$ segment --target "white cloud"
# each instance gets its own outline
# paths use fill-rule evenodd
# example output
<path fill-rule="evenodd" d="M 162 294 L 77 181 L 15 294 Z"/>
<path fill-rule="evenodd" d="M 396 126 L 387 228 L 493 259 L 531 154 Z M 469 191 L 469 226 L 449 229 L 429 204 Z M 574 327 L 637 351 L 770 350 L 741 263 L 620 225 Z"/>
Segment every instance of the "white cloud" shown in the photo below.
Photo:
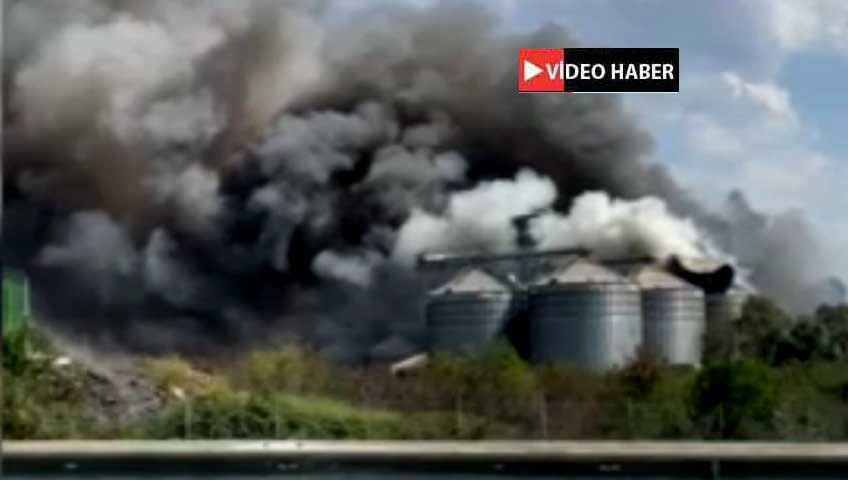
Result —
<path fill-rule="evenodd" d="M 762 152 L 752 151 L 752 158 L 744 163 L 738 180 L 745 183 L 747 191 L 752 192 L 761 199 L 767 199 L 772 208 L 782 209 L 806 207 L 822 207 L 821 188 L 830 185 L 828 173 L 834 169 L 834 162 L 827 156 L 820 152 L 803 148 L 786 150 L 777 147 Z"/>
<path fill-rule="evenodd" d="M 739 160 L 744 157 L 746 147 L 743 141 L 731 130 L 710 116 L 695 113 L 686 116 L 684 123 L 684 142 L 693 149 L 709 157 L 725 161 Z"/>
<path fill-rule="evenodd" d="M 775 1 L 771 3 L 770 17 L 770 25 L 774 34 L 782 47 L 794 50 L 800 49 L 814 41 L 817 35 L 816 31 L 819 27 L 819 18 L 809 7 L 809 3 L 802 5 L 795 2 Z"/>
<path fill-rule="evenodd" d="M 771 0 L 763 2 L 772 33 L 781 47 L 791 51 L 797 51 L 815 49 L 835 50 L 844 54 L 848 54 L 848 2 L 841 0 Z"/>
<path fill-rule="evenodd" d="M 835 187 L 840 178 L 838 162 L 817 147 L 806 130 L 793 125 L 771 121 L 771 112 L 764 110 L 738 110 L 716 101 L 712 108 L 681 112 L 681 149 L 688 157 L 687 167 L 681 172 L 703 197 L 715 196 L 717 183 L 725 191 L 736 188 L 741 189 L 757 204 L 771 211 L 778 211 L 790 208 L 809 210 L 827 208 Z"/>
<path fill-rule="evenodd" d="M 700 199 L 708 205 L 717 206 L 726 193 L 733 189 L 743 190 L 752 202 L 760 208 L 773 213 L 796 208 L 804 210 L 814 217 L 834 208 L 834 194 L 848 187 L 848 165 L 843 167 L 833 156 L 821 147 L 819 133 L 794 109 L 789 92 L 772 81 L 751 82 L 735 72 L 692 72 L 681 87 L 681 93 L 671 97 L 629 95 L 626 103 L 634 115 L 643 120 L 647 128 L 657 135 L 660 147 L 655 160 L 670 165 L 673 172 Z M 716 83 L 727 85 L 723 94 L 716 94 Z"/>
<path fill-rule="evenodd" d="M 724 72 L 721 77 L 723 82 L 731 88 L 732 94 L 735 98 L 746 98 L 768 111 L 780 119 L 794 122 L 797 118 L 795 111 L 791 103 L 790 96 L 788 91 L 772 83 L 766 82 L 758 83 L 745 81 L 736 72 Z"/>

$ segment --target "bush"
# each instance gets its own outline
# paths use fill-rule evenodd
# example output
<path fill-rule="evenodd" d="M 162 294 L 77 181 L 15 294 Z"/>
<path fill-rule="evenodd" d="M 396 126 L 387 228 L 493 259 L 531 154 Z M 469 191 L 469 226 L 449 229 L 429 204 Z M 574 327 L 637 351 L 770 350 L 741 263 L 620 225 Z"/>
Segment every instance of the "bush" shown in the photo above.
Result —
<path fill-rule="evenodd" d="M 247 395 L 234 392 L 228 388 L 204 393 L 196 397 L 191 397 L 182 402 L 172 404 L 169 410 L 149 424 L 148 428 L 143 430 L 143 436 L 163 439 L 180 438 L 199 438 L 210 439 L 243 438 L 269 436 L 269 428 L 265 420 L 266 414 L 265 409 L 259 408 L 257 413 L 257 405 L 247 403 L 251 399 Z"/>
<path fill-rule="evenodd" d="M 225 439 L 236 438 L 327 439 L 392 439 L 485 438 L 499 435 L 504 436 L 513 432 L 499 421 L 473 416 L 457 417 L 452 413 L 423 413 L 407 415 L 385 410 L 359 408 L 345 403 L 318 397 L 306 397 L 281 394 L 269 396 L 222 390 L 203 395 L 172 406 L 165 415 L 132 431 L 143 438 L 173 439 L 178 438 Z"/>
<path fill-rule="evenodd" d="M 597 397 L 603 386 L 602 378 L 597 374 L 583 370 L 568 364 L 555 363 L 539 366 L 536 371 L 537 383 L 549 402 L 588 402 Z"/>
<path fill-rule="evenodd" d="M 440 355 L 435 357 L 428 368 L 419 378 L 426 385 L 430 387 L 431 400 L 427 403 L 450 411 L 458 409 L 478 415 L 484 415 L 516 421 L 526 422 L 528 417 L 535 419 L 540 393 L 536 386 L 536 379 L 533 371 L 518 355 L 512 347 L 504 343 L 499 343 L 469 355 L 457 356 Z"/>
<path fill-rule="evenodd" d="M 621 369 L 612 371 L 607 378 L 611 388 L 615 391 L 615 395 L 639 400 L 649 398 L 660 379 L 661 371 L 665 366 L 661 360 L 643 352 L 632 362 Z"/>
<path fill-rule="evenodd" d="M 329 373 L 327 364 L 302 348 L 294 345 L 288 345 L 283 348 L 275 350 L 264 350 L 251 353 L 230 374 L 234 384 L 246 387 L 249 391 L 268 393 L 280 392 L 303 393 L 315 393 L 322 392 L 329 382 Z"/>
<path fill-rule="evenodd" d="M 33 364 L 37 357 L 41 357 L 54 354 L 54 350 L 48 338 L 37 329 L 29 327 L 30 328 L 22 328 L 8 334 L 4 333 L 2 337 L 2 368 L 16 375 L 21 375 Z"/>
<path fill-rule="evenodd" d="M 24 371 L 28 363 L 28 338 L 25 332 L 20 331 L 10 334 L 5 334 L 2 338 L 2 364 L 3 370 L 18 375 Z"/>
<path fill-rule="evenodd" d="M 168 356 L 160 358 L 149 358 L 141 361 L 142 370 L 149 376 L 160 391 L 170 395 L 180 391 L 187 395 L 196 395 L 227 388 L 227 381 L 222 377 L 209 374 L 199 370 L 186 360 L 176 356 Z"/>
<path fill-rule="evenodd" d="M 708 433 L 717 434 L 724 438 L 760 438 L 773 431 L 773 415 L 779 399 L 778 379 L 774 372 L 766 365 L 754 360 L 738 361 L 709 365 L 699 373 L 694 383 L 692 396 L 695 416 L 697 420 L 704 422 Z"/>
<path fill-rule="evenodd" d="M 508 343 L 497 343 L 473 354 L 456 356 L 448 355 L 437 355 L 431 362 L 427 372 L 432 382 L 441 384 L 444 389 L 463 397 L 500 396 L 532 396 L 535 392 L 535 377 L 531 368 L 523 361 L 515 350 Z"/>
<path fill-rule="evenodd" d="M 19 331 L 3 339 L 2 384 L 2 431 L 5 438 L 26 439 L 70 438 L 94 434 L 98 426 L 89 416 L 92 406 L 87 404 L 84 392 L 86 383 L 90 379 L 75 365 L 59 369 L 52 367 L 50 354 L 53 350 L 47 339 L 36 330 L 28 329 Z"/>

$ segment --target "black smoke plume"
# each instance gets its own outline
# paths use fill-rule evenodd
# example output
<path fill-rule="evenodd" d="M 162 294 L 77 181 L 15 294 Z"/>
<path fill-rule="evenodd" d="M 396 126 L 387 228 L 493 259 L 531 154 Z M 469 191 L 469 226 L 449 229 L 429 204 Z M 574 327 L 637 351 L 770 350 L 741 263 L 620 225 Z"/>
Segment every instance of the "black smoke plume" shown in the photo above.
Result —
<path fill-rule="evenodd" d="M 332 17 L 333 2 L 174 0 L 12 0 L 5 2 L 4 83 L 4 259 L 31 275 L 41 316 L 53 326 L 106 345 L 142 351 L 215 352 L 285 337 L 303 338 L 330 356 L 356 361 L 378 342 L 400 336 L 415 344 L 423 338 L 419 309 L 423 280 L 397 257 L 397 236 L 415 211 L 437 218 L 450 212 L 453 194 L 539 174 L 552 180 L 553 193 L 512 213 L 525 214 L 542 207 L 567 212 L 577 195 L 598 190 L 619 198 L 659 197 L 671 214 L 692 217 L 753 272 L 757 285 L 783 293 L 772 278 L 791 286 L 793 263 L 770 265 L 775 256 L 792 259 L 803 245 L 772 240 L 767 257 L 751 246 L 785 229 L 736 204 L 737 217 L 714 216 L 703 212 L 660 167 L 644 163 L 652 141 L 623 110 L 615 95 L 518 95 L 515 90 L 515 53 L 522 45 L 575 46 L 567 30 L 552 24 L 522 36 L 499 33 L 497 18 L 478 6 L 448 1 L 426 9 L 384 6 L 341 19 Z M 458 243 L 467 248 L 502 248 L 514 241 L 508 232 L 505 244 L 476 243 L 474 232 L 460 230 Z M 533 199 L 546 182 L 526 181 Z"/>

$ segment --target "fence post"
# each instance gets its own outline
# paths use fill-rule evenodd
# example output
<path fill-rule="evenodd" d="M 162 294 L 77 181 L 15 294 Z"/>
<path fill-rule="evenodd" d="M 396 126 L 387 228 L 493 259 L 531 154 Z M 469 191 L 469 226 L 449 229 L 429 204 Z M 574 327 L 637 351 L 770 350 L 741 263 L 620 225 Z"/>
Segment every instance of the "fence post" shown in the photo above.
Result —
<path fill-rule="evenodd" d="M 280 439 L 281 435 L 281 423 L 279 409 L 279 401 L 275 399 L 273 406 L 274 433 L 274 439 Z"/>
<path fill-rule="evenodd" d="M 806 407 L 807 407 L 806 423 L 807 427 L 807 438 L 808 440 L 812 439 L 814 433 L 813 430 L 813 415 L 811 403 L 807 403 Z"/>
<path fill-rule="evenodd" d="M 547 440 L 549 438 L 548 425 L 548 413 L 546 397 L 544 393 L 539 395 L 539 410 L 540 422 L 542 437 Z"/>
<path fill-rule="evenodd" d="M 365 389 L 361 390 L 361 396 L 362 398 L 361 402 L 366 412 L 367 412 L 364 416 L 364 438 L 368 440 L 371 436 L 371 427 L 370 422 L 371 418 L 371 414 L 369 397 Z"/>
<path fill-rule="evenodd" d="M 192 410 L 190 398 L 186 397 L 184 401 L 184 424 L 185 439 L 191 439 L 192 435 Z"/>
<path fill-rule="evenodd" d="M 462 398 L 461 394 L 457 394 L 455 398 L 455 417 L 456 425 L 457 437 L 461 437 L 461 436 L 464 431 L 464 420 L 462 414 Z"/>

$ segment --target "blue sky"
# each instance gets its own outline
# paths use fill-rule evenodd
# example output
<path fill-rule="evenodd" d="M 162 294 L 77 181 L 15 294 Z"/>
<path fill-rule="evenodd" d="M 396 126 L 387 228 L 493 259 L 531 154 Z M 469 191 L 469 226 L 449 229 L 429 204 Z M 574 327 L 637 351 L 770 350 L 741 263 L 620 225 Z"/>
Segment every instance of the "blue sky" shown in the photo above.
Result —
<path fill-rule="evenodd" d="M 717 207 L 730 189 L 742 189 L 756 209 L 773 214 L 795 209 L 802 210 L 833 259 L 834 272 L 848 279 L 848 0 L 533 0 L 478 0 L 504 18 L 504 30 L 529 30 L 551 21 L 569 27 L 584 46 L 679 47 L 681 52 L 681 88 L 678 94 L 625 94 L 625 104 L 636 120 L 656 138 L 656 149 L 649 160 L 666 165 L 678 180 L 706 205 Z M 430 0 L 406 0 L 421 5 L 436 3 Z"/>
<path fill-rule="evenodd" d="M 740 188 L 758 210 L 775 213 L 793 209 L 802 210 L 834 259 L 835 272 L 848 279 L 848 0 L 781 0 L 693 1 L 648 0 L 579 2 L 550 0 L 532 3 L 533 9 L 521 22 L 530 25 L 548 17 L 571 27 L 586 45 L 611 46 L 675 46 L 681 49 L 681 92 L 667 95 L 628 94 L 625 99 L 631 111 L 655 137 L 658 145 L 651 160 L 664 164 L 705 203 L 716 207 L 722 190 Z"/>

